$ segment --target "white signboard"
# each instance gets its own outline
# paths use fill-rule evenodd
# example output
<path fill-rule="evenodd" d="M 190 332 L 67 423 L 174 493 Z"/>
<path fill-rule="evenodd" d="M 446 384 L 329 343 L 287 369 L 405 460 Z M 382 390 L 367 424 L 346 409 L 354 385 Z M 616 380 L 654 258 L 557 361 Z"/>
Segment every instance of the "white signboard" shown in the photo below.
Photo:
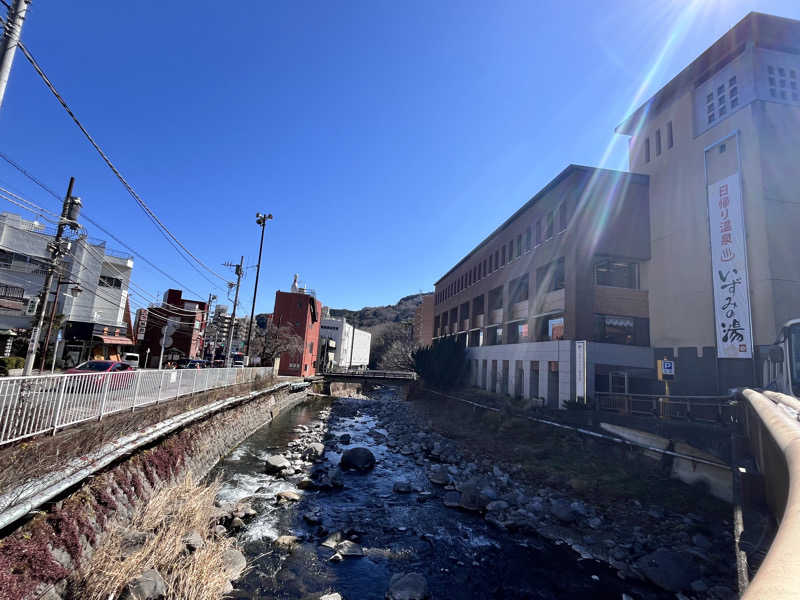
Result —
<path fill-rule="evenodd" d="M 717 354 L 718 358 L 752 358 L 752 333 L 750 320 L 749 285 L 746 263 L 746 251 L 741 188 L 739 181 L 739 174 L 735 173 L 708 186 L 708 200 L 711 246 Z"/>
<path fill-rule="evenodd" d="M 575 341 L 575 366 L 576 388 L 576 399 L 586 399 L 586 341 Z"/>

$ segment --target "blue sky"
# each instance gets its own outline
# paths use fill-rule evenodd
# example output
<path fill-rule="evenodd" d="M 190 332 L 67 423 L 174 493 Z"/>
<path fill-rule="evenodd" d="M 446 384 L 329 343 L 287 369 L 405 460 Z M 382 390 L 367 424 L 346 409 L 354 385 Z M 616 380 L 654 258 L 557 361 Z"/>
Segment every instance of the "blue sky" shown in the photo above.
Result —
<path fill-rule="evenodd" d="M 330 306 L 352 308 L 393 303 L 404 295 L 432 289 L 434 281 L 570 162 L 625 169 L 627 139 L 614 136 L 616 124 L 752 9 L 800 19 L 800 4 L 795 1 L 666 1 L 649 3 L 633 0 L 570 2 L 321 2 L 85 1 L 80 3 L 33 0 L 22 38 L 76 113 L 152 209 L 191 250 L 220 274 L 224 261 L 256 263 L 258 248 L 257 210 L 276 216 L 268 225 L 256 312 L 271 312 L 276 289 L 287 289 L 295 272 Z M 0 114 L 0 149 L 61 194 L 72 175 L 88 215 L 197 293 L 226 295 L 192 268 L 170 247 L 98 157 L 19 52 Z M 47 208 L 56 209 L 59 203 L 0 161 L 0 184 Z M 155 297 L 174 284 L 142 261 L 136 261 L 132 280 Z M 251 268 L 243 284 L 241 312 L 249 312 L 255 272 Z M 136 294 L 133 308 L 148 302 Z M 19 211 L 2 199 L 2 210 Z M 90 235 L 106 237 L 89 225 Z"/>

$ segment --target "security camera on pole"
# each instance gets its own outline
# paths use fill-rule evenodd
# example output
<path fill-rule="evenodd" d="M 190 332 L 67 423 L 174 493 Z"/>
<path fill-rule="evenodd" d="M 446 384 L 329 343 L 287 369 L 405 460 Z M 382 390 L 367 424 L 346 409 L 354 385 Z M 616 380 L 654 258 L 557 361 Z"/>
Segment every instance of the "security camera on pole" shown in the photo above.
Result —
<path fill-rule="evenodd" d="M 166 325 L 162 327 L 161 332 L 162 332 L 161 343 L 161 349 L 158 366 L 159 371 L 162 367 L 163 357 L 165 348 L 172 347 L 173 343 L 172 335 L 174 334 L 177 328 L 177 321 L 168 317 Z"/>

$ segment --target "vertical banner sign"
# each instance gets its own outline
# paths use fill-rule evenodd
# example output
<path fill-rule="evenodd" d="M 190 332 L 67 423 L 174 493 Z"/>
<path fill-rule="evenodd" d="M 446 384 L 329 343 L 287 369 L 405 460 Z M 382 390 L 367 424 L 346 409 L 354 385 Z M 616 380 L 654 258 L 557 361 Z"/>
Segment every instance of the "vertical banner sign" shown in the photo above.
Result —
<path fill-rule="evenodd" d="M 137 330 L 137 340 L 144 340 L 145 335 L 146 331 L 146 327 L 148 318 L 148 309 L 141 309 L 139 316 L 139 320 Z"/>
<path fill-rule="evenodd" d="M 575 369 L 576 391 L 576 398 L 585 401 L 586 397 L 586 341 L 575 341 Z"/>
<path fill-rule="evenodd" d="M 738 172 L 708 186 L 708 201 L 713 277 L 713 284 L 717 354 L 718 358 L 752 358 L 752 333 L 750 320 L 749 285 L 746 263 L 746 249 L 741 188 Z"/>

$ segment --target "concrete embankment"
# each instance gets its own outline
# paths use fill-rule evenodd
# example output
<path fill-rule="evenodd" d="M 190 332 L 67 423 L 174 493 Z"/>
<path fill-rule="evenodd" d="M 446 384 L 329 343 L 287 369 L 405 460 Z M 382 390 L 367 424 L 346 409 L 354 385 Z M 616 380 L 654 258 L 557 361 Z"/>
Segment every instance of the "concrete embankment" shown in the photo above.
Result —
<path fill-rule="evenodd" d="M 182 428 L 155 443 L 108 467 L 56 502 L 43 507 L 23 524 L 16 523 L 14 531 L 5 531 L 0 544 L 0 600 L 17 600 L 31 597 L 60 598 L 75 597 L 70 585 L 70 576 L 85 566 L 112 528 L 127 525 L 139 507 L 147 503 L 157 491 L 187 476 L 199 480 L 233 447 L 285 409 L 305 399 L 306 390 L 293 392 L 289 384 L 279 384 L 266 388 L 262 394 L 243 396 L 241 401 Z"/>

